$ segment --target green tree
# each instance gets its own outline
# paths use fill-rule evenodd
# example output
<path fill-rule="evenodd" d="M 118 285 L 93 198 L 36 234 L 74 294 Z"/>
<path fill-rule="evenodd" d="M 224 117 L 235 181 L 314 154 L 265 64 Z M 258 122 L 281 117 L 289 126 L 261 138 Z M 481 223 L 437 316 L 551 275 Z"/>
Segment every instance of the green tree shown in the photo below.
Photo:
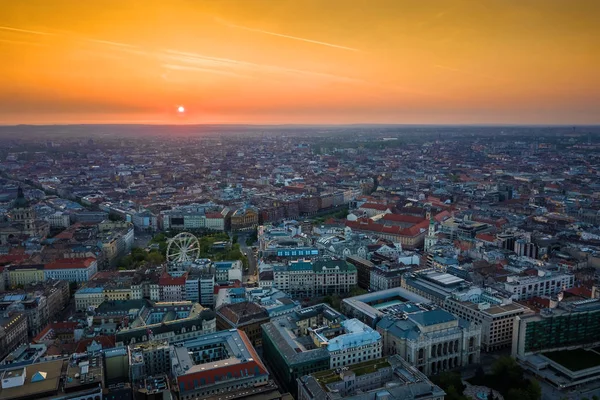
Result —
<path fill-rule="evenodd" d="M 133 263 L 133 259 L 131 255 L 126 255 L 128 256 L 121 257 L 117 263 L 119 269 L 130 269 Z"/>
<path fill-rule="evenodd" d="M 533 400 L 537 400 L 542 398 L 542 392 L 540 384 L 535 380 L 530 379 L 527 387 L 527 391 L 529 394 L 529 399 Z"/>
<path fill-rule="evenodd" d="M 448 371 L 432 378 L 432 381 L 442 388 L 447 394 L 445 398 L 448 400 L 467 400 L 467 398 L 462 394 L 465 388 L 465 386 L 462 381 L 460 374 L 456 372 Z"/>
<path fill-rule="evenodd" d="M 353 297 L 365 294 L 367 293 L 367 290 L 363 289 L 359 287 L 354 287 L 356 288 L 352 288 L 350 292 L 350 297 Z"/>
<path fill-rule="evenodd" d="M 473 384 L 480 385 L 484 385 L 485 377 L 485 373 L 481 365 L 479 365 L 476 370 L 475 373 Z"/>
<path fill-rule="evenodd" d="M 340 311 L 341 309 L 341 298 L 339 295 L 335 294 L 333 295 L 324 297 L 323 302 L 324 302 L 328 304 L 333 308 L 336 310 Z"/>
<path fill-rule="evenodd" d="M 69 288 L 70 294 L 72 297 L 77 290 L 78 286 L 77 282 L 69 282 Z"/>
<path fill-rule="evenodd" d="M 238 242 L 238 235 L 234 235 L 232 239 L 232 244 L 237 244 Z"/>
<path fill-rule="evenodd" d="M 116 222 L 120 221 L 124 221 L 124 218 L 121 216 L 117 214 L 113 213 L 109 213 L 109 217 L 108 215 L 110 221 Z"/>
<path fill-rule="evenodd" d="M 526 389 L 518 388 L 513 388 L 509 389 L 507 394 L 505 397 L 506 400 L 528 400 L 530 399 L 529 394 Z"/>
<path fill-rule="evenodd" d="M 165 258 L 160 252 L 154 251 L 152 251 L 148 253 L 147 257 L 147 261 L 152 265 L 159 265 L 165 262 Z"/>

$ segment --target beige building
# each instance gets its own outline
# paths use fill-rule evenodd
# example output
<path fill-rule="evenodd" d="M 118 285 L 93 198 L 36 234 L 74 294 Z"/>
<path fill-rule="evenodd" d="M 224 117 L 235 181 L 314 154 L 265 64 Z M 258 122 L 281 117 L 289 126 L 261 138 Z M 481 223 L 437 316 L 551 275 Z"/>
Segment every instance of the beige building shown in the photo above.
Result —
<path fill-rule="evenodd" d="M 102 287 L 85 287 L 87 288 L 82 288 L 77 291 L 74 296 L 76 309 L 78 311 L 84 311 L 91 307 L 96 307 L 100 305 L 104 300 L 104 295 Z"/>
<path fill-rule="evenodd" d="M 10 287 L 15 287 L 20 285 L 24 286 L 36 283 L 44 282 L 44 264 L 37 264 L 35 265 L 14 265 L 8 267 L 9 283 Z"/>
<path fill-rule="evenodd" d="M 27 317 L 21 313 L 10 313 L 8 316 L 0 317 L 0 359 L 2 359 L 20 345 L 28 342 L 28 332 Z"/>
<path fill-rule="evenodd" d="M 258 212 L 254 208 L 248 207 L 244 207 L 235 211 L 231 216 L 231 230 L 235 232 L 236 231 L 247 230 L 256 228 L 258 226 L 259 218 Z"/>

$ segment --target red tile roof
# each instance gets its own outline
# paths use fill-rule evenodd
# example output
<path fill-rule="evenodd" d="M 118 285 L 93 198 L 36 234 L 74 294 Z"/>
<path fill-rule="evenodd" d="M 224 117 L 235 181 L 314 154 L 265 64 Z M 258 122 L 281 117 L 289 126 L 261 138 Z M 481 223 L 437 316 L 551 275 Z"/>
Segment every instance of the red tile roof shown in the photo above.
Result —
<path fill-rule="evenodd" d="M 492 235 L 484 233 L 480 233 L 476 235 L 476 239 L 478 239 L 487 242 L 494 243 L 496 240 L 496 238 Z"/>
<path fill-rule="evenodd" d="M 376 223 L 369 219 L 360 219 L 356 221 L 346 221 L 345 224 L 352 229 L 358 231 L 363 231 L 393 235 L 413 237 L 419 235 L 422 229 L 426 230 L 428 226 L 429 222 L 425 220 L 408 228 L 403 228 L 399 226 L 393 226 Z"/>
<path fill-rule="evenodd" d="M 75 269 L 88 268 L 92 263 L 96 261 L 96 259 L 92 257 L 88 257 L 86 258 L 73 258 L 59 259 L 53 262 L 49 263 L 45 265 L 45 269 L 49 270 L 64 269 Z"/>
<path fill-rule="evenodd" d="M 184 286 L 186 281 L 186 274 L 180 277 L 174 277 L 168 274 L 169 273 L 165 273 L 160 277 L 159 281 L 159 285 L 162 286 Z"/>
<path fill-rule="evenodd" d="M 422 222 L 425 220 L 424 218 L 410 215 L 396 214 L 385 214 L 381 219 L 381 221 L 399 222 L 406 223 L 417 224 Z"/>
<path fill-rule="evenodd" d="M 106 349 L 115 347 L 115 336 L 95 336 L 97 337 L 88 338 L 80 340 L 77 345 L 75 352 L 78 353 L 83 353 L 87 352 L 87 347 L 94 341 L 98 343 L 102 346 L 102 349 Z"/>
<path fill-rule="evenodd" d="M 359 208 L 362 209 L 373 209 L 381 211 L 384 211 L 388 209 L 387 205 L 372 203 L 365 203 Z"/>
<path fill-rule="evenodd" d="M 250 342 L 246 334 L 242 331 L 238 330 L 239 334 L 252 357 L 248 360 L 216 368 L 208 368 L 205 370 L 178 376 L 176 381 L 181 388 L 182 383 L 186 390 L 194 390 L 195 386 L 194 381 L 199 382 L 204 381 L 206 385 L 217 383 L 225 376 L 232 376 L 228 379 L 236 378 L 240 379 L 245 377 L 242 371 L 248 371 L 253 375 L 256 367 L 259 374 L 264 375 L 268 373 L 266 368 Z"/>
<path fill-rule="evenodd" d="M 223 215 L 217 212 L 208 212 L 210 213 L 205 213 L 206 218 L 215 218 L 222 219 L 224 218 Z"/>
<path fill-rule="evenodd" d="M 4 255 L 0 256 L 0 264 L 20 263 L 28 259 L 29 259 L 29 255 L 23 254 L 10 254 L 8 255 Z"/>
<path fill-rule="evenodd" d="M 589 288 L 581 286 L 582 287 L 575 287 L 565 290 L 565 292 L 571 294 L 587 298 L 591 298 L 592 294 L 592 292 Z"/>
<path fill-rule="evenodd" d="M 439 213 L 434 216 L 434 220 L 437 222 L 442 222 L 447 219 L 451 217 L 451 213 L 448 211 L 445 210 Z"/>
<path fill-rule="evenodd" d="M 214 293 L 216 296 L 221 289 L 232 288 L 237 288 L 241 287 L 241 282 L 238 280 L 234 280 L 232 285 L 216 285 L 214 288 Z"/>
<path fill-rule="evenodd" d="M 32 341 L 38 344 L 51 330 L 55 333 L 73 333 L 76 328 L 77 328 L 78 324 L 77 322 L 71 322 L 65 321 L 63 322 L 54 322 L 47 325 Z"/>

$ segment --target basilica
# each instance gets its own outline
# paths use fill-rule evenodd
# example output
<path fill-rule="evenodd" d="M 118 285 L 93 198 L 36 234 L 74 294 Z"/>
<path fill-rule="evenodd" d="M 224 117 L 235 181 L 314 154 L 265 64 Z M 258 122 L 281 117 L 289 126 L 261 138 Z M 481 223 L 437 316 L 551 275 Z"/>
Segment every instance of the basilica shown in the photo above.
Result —
<path fill-rule="evenodd" d="M 12 243 L 17 243 L 29 237 L 37 237 L 42 238 L 46 237 L 49 231 L 49 226 L 48 222 L 40 220 L 36 220 L 35 213 L 28 200 L 25 198 L 23 190 L 19 187 L 17 195 L 8 214 L 8 218 L 0 222 L 0 247 Z"/>

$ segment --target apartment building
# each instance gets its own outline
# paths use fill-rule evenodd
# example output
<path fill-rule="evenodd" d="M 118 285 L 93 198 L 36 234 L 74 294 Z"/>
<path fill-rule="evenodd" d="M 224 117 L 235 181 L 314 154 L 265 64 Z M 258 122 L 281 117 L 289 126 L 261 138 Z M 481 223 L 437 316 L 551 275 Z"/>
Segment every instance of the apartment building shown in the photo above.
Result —
<path fill-rule="evenodd" d="M 334 294 L 341 294 L 350 292 L 357 284 L 357 271 L 355 266 L 345 261 L 341 260 L 327 259 L 329 260 L 302 260 L 292 261 L 287 265 L 274 267 L 273 274 L 273 285 L 274 287 L 287 293 L 294 298 L 305 298 L 317 296 L 324 296 Z"/>

